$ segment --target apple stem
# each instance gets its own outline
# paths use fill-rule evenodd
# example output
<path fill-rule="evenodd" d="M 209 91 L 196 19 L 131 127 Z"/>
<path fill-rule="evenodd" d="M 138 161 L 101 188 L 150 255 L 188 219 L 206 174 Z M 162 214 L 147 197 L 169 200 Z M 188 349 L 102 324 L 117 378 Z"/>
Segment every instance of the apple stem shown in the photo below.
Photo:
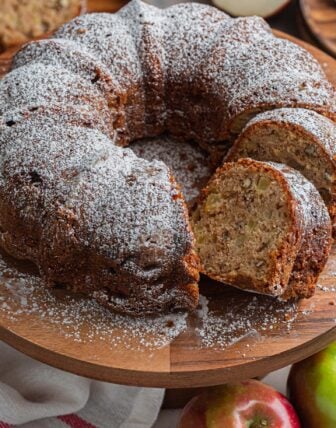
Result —
<path fill-rule="evenodd" d="M 251 421 L 251 422 L 248 426 L 248 428 L 263 428 L 268 427 L 268 421 L 266 419 L 258 418 L 257 420 Z"/>

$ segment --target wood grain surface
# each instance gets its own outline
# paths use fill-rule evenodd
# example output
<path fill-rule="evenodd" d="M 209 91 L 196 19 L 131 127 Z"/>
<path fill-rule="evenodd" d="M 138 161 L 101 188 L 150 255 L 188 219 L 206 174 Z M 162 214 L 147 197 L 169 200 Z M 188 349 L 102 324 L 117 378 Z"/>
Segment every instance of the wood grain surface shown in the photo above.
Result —
<path fill-rule="evenodd" d="M 336 56 L 336 4 L 335 0 L 300 0 L 300 4 L 303 16 L 309 29 L 320 44 L 322 48 L 326 49 L 331 55 Z"/>
<path fill-rule="evenodd" d="M 120 8 L 127 3 L 127 0 L 88 0 L 87 3 L 87 10 L 90 12 L 114 12 L 118 10 Z"/>
<path fill-rule="evenodd" d="M 286 313 L 273 317 L 283 304 L 269 298 L 245 293 L 203 278 L 200 285 L 201 293 L 208 298 L 208 307 L 224 321 L 228 315 L 232 318 L 227 329 L 217 330 L 215 325 L 208 330 L 213 339 L 206 344 L 197 329 L 204 320 L 199 313 L 189 315 L 186 329 L 166 346 L 147 347 L 146 341 L 161 339 L 153 337 L 134 336 L 134 322 L 122 327 L 118 324 L 103 337 L 98 327 L 93 331 L 93 327 L 104 324 L 104 317 L 93 312 L 88 311 L 70 320 L 64 307 L 74 303 L 66 296 L 55 297 L 51 306 L 39 292 L 31 291 L 36 294 L 34 304 L 41 307 L 43 311 L 25 311 L 28 296 L 22 299 L 22 276 L 3 273 L 0 280 L 0 338 L 17 349 L 47 364 L 87 377 L 123 384 L 175 388 L 199 387 L 259 376 L 305 358 L 323 348 L 336 337 L 336 248 L 334 248 L 326 268 L 320 278 L 318 291 L 312 299 L 301 301 L 295 309 L 295 315 L 290 325 L 286 320 Z M 336 62 L 326 54 L 302 42 L 295 41 L 307 48 L 319 61 L 332 81 L 336 85 Z M 216 339 L 220 342 L 228 336 L 233 327 L 242 322 L 242 331 L 236 331 L 226 346 L 218 346 Z M 0 61 L 0 68 L 2 75 L 8 70 L 11 55 L 7 53 Z M 267 307 L 267 312 L 249 313 L 248 309 L 255 300 L 261 308 Z M 20 264 L 13 267 L 27 276 L 26 267 Z M 116 345 L 114 340 L 119 337 L 127 337 Z M 76 335 L 66 332 L 76 326 Z M 64 318 L 56 318 L 55 314 L 64 313 Z M 14 262 L 7 258 L 7 266 L 12 266 Z M 148 325 L 153 324 L 154 320 L 148 318 Z M 278 32 L 281 37 L 292 38 Z M 56 306 L 62 304 L 61 312 Z M 246 318 L 250 324 L 247 329 Z"/>

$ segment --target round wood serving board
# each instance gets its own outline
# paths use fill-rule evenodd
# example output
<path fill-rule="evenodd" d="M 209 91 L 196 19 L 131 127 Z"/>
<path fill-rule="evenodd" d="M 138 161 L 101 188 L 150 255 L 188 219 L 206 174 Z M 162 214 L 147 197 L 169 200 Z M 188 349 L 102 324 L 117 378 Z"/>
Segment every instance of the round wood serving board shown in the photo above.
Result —
<path fill-rule="evenodd" d="M 334 56 L 336 56 L 336 4 L 335 0 L 300 0 L 301 10 L 306 23 L 314 37 L 316 38 L 320 45 Z"/>
<path fill-rule="evenodd" d="M 336 338 L 336 248 L 334 248 L 328 263 L 320 278 L 317 293 L 312 299 L 293 304 L 285 304 L 263 296 L 256 296 L 233 289 L 203 278 L 200 285 L 202 309 L 187 317 L 181 315 L 138 321 L 111 314 L 83 298 L 66 295 L 61 291 L 53 293 L 45 289 L 31 266 L 10 259 L 0 254 L 0 338 L 15 348 L 47 364 L 87 377 L 123 384 L 175 388 L 197 387 L 220 384 L 230 381 L 259 376 L 304 358 L 318 351 Z M 326 54 L 302 42 L 295 40 L 299 44 L 305 46 L 320 62 L 332 82 L 336 85 L 336 62 Z M 2 75 L 8 70 L 10 59 L 8 53 L 0 62 L 0 71 Z M 281 37 L 294 39 L 278 32 Z"/>

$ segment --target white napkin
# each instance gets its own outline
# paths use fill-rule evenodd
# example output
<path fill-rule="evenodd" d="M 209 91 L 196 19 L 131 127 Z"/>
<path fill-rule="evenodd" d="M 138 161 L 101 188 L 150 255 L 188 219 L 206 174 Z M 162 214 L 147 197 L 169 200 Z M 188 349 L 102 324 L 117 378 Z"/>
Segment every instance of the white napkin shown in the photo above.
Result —
<path fill-rule="evenodd" d="M 79 428 L 151 428 L 156 420 L 154 428 L 171 428 L 175 427 L 180 416 L 181 410 L 168 410 L 162 411 L 157 420 L 164 394 L 163 389 L 129 387 L 94 381 L 64 372 L 38 362 L 16 351 L 7 345 L 0 343 L 0 428 L 9 428 L 20 424 L 24 428 L 64 428 L 68 427 Z M 289 367 L 267 375 L 267 377 L 262 380 L 284 393 Z"/>
<path fill-rule="evenodd" d="M 164 389 L 128 387 L 91 380 L 67 373 L 38 362 L 18 352 L 7 345 L 0 343 L 0 428 L 8 428 L 16 425 L 20 425 L 25 428 L 56 428 L 60 427 L 87 428 L 150 428 L 157 418 L 162 402 L 164 394 Z"/>

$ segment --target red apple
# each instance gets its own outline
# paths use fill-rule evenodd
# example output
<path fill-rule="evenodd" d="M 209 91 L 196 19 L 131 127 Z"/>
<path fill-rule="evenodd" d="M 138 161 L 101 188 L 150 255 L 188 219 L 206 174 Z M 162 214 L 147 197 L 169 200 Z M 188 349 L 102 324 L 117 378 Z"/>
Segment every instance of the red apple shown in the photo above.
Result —
<path fill-rule="evenodd" d="M 254 15 L 263 17 L 268 18 L 277 14 L 289 4 L 291 0 L 213 0 L 213 2 L 217 7 L 234 16 L 249 16 Z"/>
<path fill-rule="evenodd" d="M 203 394 L 196 397 L 189 402 L 184 409 L 179 424 L 179 428 L 300 428 L 300 423 L 294 409 L 287 399 L 280 393 L 269 386 L 257 380 L 249 380 L 239 383 L 234 383 L 212 388 Z"/>
<path fill-rule="evenodd" d="M 336 428 L 336 341 L 324 350 L 300 362 L 293 365 L 288 378 L 288 391 L 293 402 L 297 410 L 304 427 L 307 428 Z"/>

